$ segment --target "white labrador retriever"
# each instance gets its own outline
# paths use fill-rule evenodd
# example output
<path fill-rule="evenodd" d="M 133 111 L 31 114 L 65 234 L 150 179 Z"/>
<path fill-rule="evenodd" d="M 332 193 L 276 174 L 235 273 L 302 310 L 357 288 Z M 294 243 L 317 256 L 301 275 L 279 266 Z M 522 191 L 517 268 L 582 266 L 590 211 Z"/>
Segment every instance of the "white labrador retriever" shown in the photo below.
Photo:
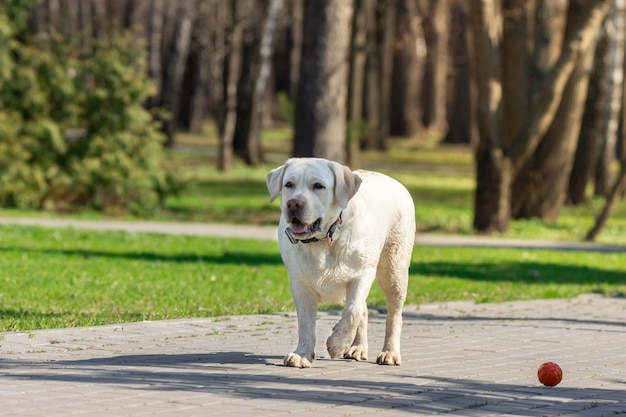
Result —
<path fill-rule="evenodd" d="M 332 358 L 340 357 L 365 360 L 368 354 L 367 326 L 368 314 L 366 300 L 372 284 L 377 277 L 385 296 L 388 308 L 384 346 L 376 361 L 378 364 L 399 365 L 401 361 L 400 344 L 403 305 L 406 297 L 409 268 L 416 230 L 413 201 L 405 187 L 395 180 L 380 173 L 361 170 L 353 171 L 337 162 L 316 158 L 293 158 L 267 175 L 267 184 L 272 202 L 281 193 L 281 215 L 278 234 L 281 254 L 290 276 L 290 285 L 297 312 L 299 340 L 295 350 L 284 358 L 285 366 L 305 368 L 311 367 L 316 342 L 315 327 L 318 302 L 346 302 L 345 310 L 327 341 L 327 350 Z"/>

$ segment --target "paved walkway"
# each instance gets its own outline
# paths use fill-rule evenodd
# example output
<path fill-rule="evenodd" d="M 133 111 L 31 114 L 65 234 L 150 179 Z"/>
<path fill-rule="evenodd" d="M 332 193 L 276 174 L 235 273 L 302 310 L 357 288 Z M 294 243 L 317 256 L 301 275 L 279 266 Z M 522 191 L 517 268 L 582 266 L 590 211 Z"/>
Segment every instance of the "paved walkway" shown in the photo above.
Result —
<path fill-rule="evenodd" d="M 333 311 L 319 314 L 317 357 L 311 369 L 295 369 L 282 367 L 282 357 L 296 345 L 296 319 L 293 313 L 147 322 L 83 328 L 0 333 L 0 416 L 129 416 L 152 415 L 191 416 L 350 416 L 375 414 L 385 416 L 432 415 L 469 416 L 575 416 L 594 417 L 626 414 L 626 299 L 589 295 L 570 300 L 542 300 L 480 305 L 469 302 L 437 303 L 405 308 L 401 367 L 378 366 L 374 362 L 384 334 L 385 311 L 370 312 L 370 361 L 329 360 L 323 345 L 338 317 Z M 549 388 L 537 383 L 536 368 L 545 361 L 559 362 L 564 371 L 564 379 L 557 387 Z"/>
<path fill-rule="evenodd" d="M 334 313 L 319 314 L 317 357 L 311 369 L 283 368 L 281 357 L 296 345 L 296 319 L 292 313 L 148 322 L 85 328 L 19 332 L 0 334 L 0 416 L 138 416 L 143 415 L 202 416 L 350 416 L 375 414 L 389 416 L 426 415 L 477 416 L 613 416 L 626 412 L 626 299 L 585 296 L 570 300 L 535 301 L 477 305 L 469 302 L 431 304 L 406 308 L 403 339 L 403 364 L 399 367 L 377 366 L 373 361 L 382 343 L 385 314 L 370 314 L 371 359 L 364 362 L 328 359 L 323 344 L 338 316 Z M 564 369 L 564 379 L 559 386 L 550 389 L 537 383 L 536 368 L 545 361 L 556 361 Z"/>
<path fill-rule="evenodd" d="M 222 237 L 231 237 L 251 239 L 272 240 L 277 240 L 277 228 L 273 226 L 258 226 L 192 223 L 181 223 L 138 221 L 134 222 L 124 221 L 99 221 L 68 219 L 49 219 L 6 217 L 0 217 L 0 225 L 11 224 L 57 228 L 58 227 L 70 227 L 78 229 L 101 230 L 115 230 L 140 233 L 180 234 L 188 235 Z M 483 236 L 475 236 L 422 234 L 416 237 L 416 245 L 428 246 L 501 247 L 594 251 L 611 252 L 626 252 L 626 245 L 617 245 L 588 242 L 570 242 L 546 240 L 533 240 L 498 238 Z"/>

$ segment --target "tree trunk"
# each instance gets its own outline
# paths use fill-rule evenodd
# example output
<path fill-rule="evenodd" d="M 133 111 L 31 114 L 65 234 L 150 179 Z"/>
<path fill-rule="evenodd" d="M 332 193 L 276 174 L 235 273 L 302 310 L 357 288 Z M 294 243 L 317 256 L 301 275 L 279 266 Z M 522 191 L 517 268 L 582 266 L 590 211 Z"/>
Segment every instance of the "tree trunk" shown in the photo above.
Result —
<path fill-rule="evenodd" d="M 397 5 L 396 37 L 393 66 L 393 72 L 391 76 L 391 93 L 390 102 L 393 109 L 389 116 L 389 131 L 391 135 L 409 137 L 416 135 L 422 128 L 420 117 L 421 112 L 419 96 L 420 90 L 420 81 L 423 75 L 423 63 L 425 56 L 425 44 L 414 0 L 400 0 Z"/>
<path fill-rule="evenodd" d="M 242 67 L 243 23 L 239 17 L 238 10 L 238 0 L 231 0 L 231 10 L 230 10 L 232 21 L 231 31 L 228 42 L 228 57 L 226 85 L 224 122 L 220 138 L 218 160 L 218 168 L 223 171 L 228 171 L 232 168 L 233 158 L 233 144 L 237 119 L 237 97 L 238 83 Z"/>
<path fill-rule="evenodd" d="M 360 164 L 359 156 L 360 152 L 360 145 L 363 139 L 364 134 L 363 117 L 363 109 L 365 78 L 365 67 L 367 55 L 367 36 L 368 18 L 367 11 L 369 6 L 365 3 L 375 3 L 376 0 L 356 0 L 353 16 L 353 26 L 352 30 L 349 78 L 348 109 L 347 145 L 347 164 L 354 169 L 358 168 Z"/>
<path fill-rule="evenodd" d="M 511 161 L 497 148 L 487 147 L 483 144 L 479 144 L 476 151 L 476 187 L 474 203 L 475 207 L 473 225 L 476 230 L 482 233 L 495 232 L 504 232 L 508 230 L 508 224 L 510 216 L 510 198 L 512 175 Z"/>
<path fill-rule="evenodd" d="M 469 44 L 468 6 L 465 0 L 452 0 L 450 14 L 450 35 L 449 45 L 451 61 L 451 73 L 447 82 L 448 88 L 446 114 L 447 132 L 443 140 L 444 143 L 453 144 L 469 144 L 473 142 L 472 121 L 473 104 L 471 88 L 471 60 Z"/>
<path fill-rule="evenodd" d="M 225 82 L 226 56 L 227 39 L 226 38 L 226 29 L 228 25 L 229 3 L 219 0 L 212 3 L 210 17 L 208 22 L 211 28 L 211 48 L 213 52 L 210 56 L 210 69 L 209 73 L 210 83 L 209 97 L 211 109 L 211 114 L 216 122 L 219 137 L 223 139 L 226 115 L 225 107 L 226 99 L 225 97 L 227 89 Z"/>
<path fill-rule="evenodd" d="M 381 68 L 381 47 L 379 41 L 379 20 L 377 14 L 377 5 L 379 0 L 365 1 L 365 9 L 367 25 L 367 54 L 365 70 L 365 79 L 364 104 L 366 124 L 366 129 L 363 140 L 361 144 L 363 149 L 370 150 L 380 150 L 384 149 L 384 140 L 379 137 L 380 127 L 382 120 L 380 114 L 379 107 L 382 99 L 380 90 Z"/>
<path fill-rule="evenodd" d="M 525 126 L 522 132 L 513 142 L 507 153 L 513 162 L 514 175 L 516 175 L 529 159 L 534 152 L 552 123 L 557 111 L 567 83 L 581 57 L 595 41 L 597 32 L 606 13 L 611 0 L 598 0 L 600 1 L 584 3 L 579 15 L 583 17 L 571 31 L 572 35 L 565 42 L 559 58 L 539 86 L 537 96 L 533 101 L 529 121 Z"/>
<path fill-rule="evenodd" d="M 102 0 L 89 0 L 91 7 L 91 11 L 92 15 L 91 20 L 93 24 L 92 27 L 92 35 L 94 39 L 104 39 L 109 29 L 109 18 Z"/>
<path fill-rule="evenodd" d="M 86 1 L 80 1 L 78 8 L 79 30 L 81 42 L 81 53 L 88 57 L 92 52 L 92 46 L 90 41 L 93 31 L 93 26 L 91 8 L 91 3 Z"/>
<path fill-rule="evenodd" d="M 602 145 L 600 151 L 600 157 L 596 166 L 595 185 L 595 195 L 606 195 L 611 189 L 611 166 L 616 154 L 617 134 L 622 91 L 624 59 L 624 0 L 615 0 L 606 20 L 607 27 L 607 71 L 605 79 L 608 96 L 600 118 L 599 135 L 602 140 Z"/>
<path fill-rule="evenodd" d="M 503 117 L 506 122 L 503 126 L 504 142 L 504 147 L 508 148 L 513 141 L 522 131 L 528 120 L 531 97 L 530 92 L 530 76 L 528 43 L 529 33 L 528 24 L 529 18 L 526 0 L 504 0 L 502 13 L 503 17 L 502 55 Z"/>
<path fill-rule="evenodd" d="M 346 108 L 349 54 L 352 11 L 352 3 L 341 0 L 330 0 L 316 1 L 306 0 L 304 10 L 303 45 L 299 85 L 296 106 L 294 149 L 294 156 L 316 156 L 323 157 L 345 163 Z"/>
<path fill-rule="evenodd" d="M 608 86 L 608 35 L 606 21 L 597 42 L 592 72 L 590 78 L 580 135 L 573 168 L 570 177 L 568 192 L 568 199 L 571 204 L 578 205 L 586 202 L 586 191 L 589 180 L 593 178 L 593 174 L 599 158 L 600 152 L 604 138 L 600 134 L 601 118 L 607 113 L 604 109 L 610 102 Z"/>
<path fill-rule="evenodd" d="M 256 165 L 262 162 L 262 157 L 260 136 L 266 100 L 265 98 L 271 71 L 271 63 L 274 47 L 274 40 L 280 14 L 283 4 L 283 0 L 270 0 L 267 11 L 262 14 L 266 16 L 260 32 L 260 40 L 255 46 L 255 50 L 251 52 L 253 64 L 249 66 L 248 78 L 245 82 L 249 83 L 249 94 L 239 98 L 246 101 L 246 112 L 238 113 L 238 121 L 242 127 L 237 133 L 235 141 L 239 143 L 235 150 L 236 154 L 244 159 L 247 164 Z M 263 3 L 255 3 L 259 6 Z"/>
<path fill-rule="evenodd" d="M 613 91 L 609 114 L 611 117 L 615 116 L 614 112 L 621 112 L 621 132 L 615 137 L 619 143 L 617 147 L 620 152 L 620 171 L 614 183 L 606 197 L 604 205 L 596 219 L 594 224 L 587 234 L 585 240 L 590 241 L 594 240 L 604 227 L 608 220 L 618 199 L 622 197 L 626 191 L 626 131 L 624 128 L 624 122 L 626 119 L 626 107 L 624 103 L 626 99 L 626 84 L 624 81 L 624 70 L 626 67 L 626 61 L 624 60 L 625 40 L 626 27 L 624 19 L 624 12 L 626 9 L 626 2 L 623 0 L 615 0 L 613 4 L 613 12 L 607 20 L 612 21 L 615 38 L 610 42 L 609 53 L 611 57 L 609 66 L 613 68 L 613 73 L 610 82 L 619 92 Z M 621 94 L 620 101 L 616 101 L 619 94 Z M 621 59 L 621 68 L 617 66 Z M 621 110 L 617 105 L 621 103 Z"/>
<path fill-rule="evenodd" d="M 163 73 L 161 95 L 159 104 L 170 113 L 169 117 L 162 121 L 163 125 L 163 130 L 167 137 L 166 146 L 172 146 L 174 143 L 174 134 L 176 130 L 176 124 L 180 101 L 180 95 L 191 36 L 193 0 L 186 0 L 178 3 L 178 8 L 176 14 L 176 28 L 169 47 L 166 60 L 167 64 Z"/>
<path fill-rule="evenodd" d="M 501 20 L 501 14 L 495 2 L 487 2 L 476 0 L 471 3 L 470 20 L 473 31 L 475 77 L 478 93 L 478 124 L 480 139 L 476 151 L 476 186 L 474 204 L 474 228 L 481 232 L 506 231 L 508 227 L 510 200 L 511 163 L 504 153 L 502 125 L 501 68 L 500 64 Z"/>
<path fill-rule="evenodd" d="M 622 161 L 622 167 L 618 176 L 611 190 L 606 197 L 605 203 L 601 211 L 597 217 L 594 224 L 587 234 L 585 238 L 586 241 L 594 241 L 597 236 L 603 228 L 608 220 L 613 210 L 615 203 L 624 192 L 626 192 L 626 161 Z"/>
<path fill-rule="evenodd" d="M 571 29 L 572 36 L 565 42 L 559 58 L 543 80 L 533 101 L 528 121 L 509 147 L 503 147 L 501 107 L 500 60 L 500 15 L 495 3 L 475 0 L 471 4 L 471 23 L 474 34 L 475 50 L 475 73 L 477 78 L 478 102 L 478 123 L 480 138 L 476 156 L 478 179 L 476 194 L 474 225 L 478 231 L 506 230 L 508 223 L 508 217 L 505 213 L 510 209 L 510 198 L 507 203 L 508 209 L 500 205 L 510 197 L 511 185 L 505 182 L 511 181 L 529 159 L 534 152 L 553 121 L 566 85 L 580 58 L 595 41 L 595 36 L 609 5 L 610 0 L 586 3 L 580 13 L 584 18 Z M 495 163 L 501 155 L 503 159 L 502 164 Z M 484 190 L 500 193 L 492 196 Z M 480 184 L 481 178 L 485 178 L 485 184 Z M 492 174 L 480 176 L 481 172 Z"/>
<path fill-rule="evenodd" d="M 386 148 L 385 143 L 389 135 L 390 117 L 391 109 L 392 105 L 391 100 L 391 86 L 393 75 L 393 60 L 395 47 L 396 19 L 396 6 L 397 0 L 383 0 L 378 6 L 382 8 L 380 18 L 382 23 L 381 54 L 380 105 L 379 109 L 380 113 L 380 129 L 378 134 L 379 140 L 382 144 L 382 149 Z"/>
<path fill-rule="evenodd" d="M 45 29 L 45 15 L 44 4 L 40 3 L 33 6 L 32 7 L 28 21 L 28 31 L 34 34 L 38 34 Z M 81 11 L 85 9 L 85 3 L 79 3 L 79 7 L 81 7 Z M 82 18 L 79 22 L 79 26 L 82 30 L 83 27 Z M 83 17 L 80 13 L 78 17 Z"/>
<path fill-rule="evenodd" d="M 252 114 L 254 87 L 259 71 L 260 64 L 259 55 L 259 49 L 262 23 L 267 15 L 266 1 L 243 1 L 240 5 L 241 18 L 244 23 L 244 27 L 242 51 L 242 70 L 238 83 L 237 108 L 237 119 L 233 144 L 234 154 L 245 162 L 250 163 L 248 143 L 252 120 Z"/>
<path fill-rule="evenodd" d="M 516 218 L 538 218 L 548 222 L 555 222 L 567 198 L 567 188 L 574 160 L 583 114 L 589 76 L 593 60 L 595 41 L 591 41 L 579 60 L 564 90 L 557 112 L 544 138 L 538 146 L 533 156 L 522 171 L 517 174 L 513 187 L 512 215 Z M 582 14 L 584 0 L 571 0 L 569 5 L 565 38 L 571 38 L 575 27 L 587 17 Z"/>
<path fill-rule="evenodd" d="M 190 132 L 198 132 L 206 115 L 207 91 L 209 68 L 209 42 L 210 34 L 208 22 L 209 18 L 209 9 L 212 1 L 202 0 L 194 0 L 195 2 L 189 50 L 185 67 L 180 94 L 180 103 L 177 116 L 178 126 Z"/>
<path fill-rule="evenodd" d="M 153 80 L 157 92 L 161 92 L 162 70 L 161 64 L 162 56 L 162 31 L 164 16 L 164 0 L 150 0 L 150 6 L 148 28 L 148 76 Z M 158 100 L 158 96 L 153 96 L 148 101 L 148 107 L 155 107 L 159 105 Z"/>
<path fill-rule="evenodd" d="M 299 80 L 299 75 L 301 63 L 303 28 L 303 16 L 304 0 L 292 0 L 291 4 L 292 10 L 292 23 L 291 27 L 292 45 L 290 56 L 290 93 L 291 99 L 295 104 Z"/>
<path fill-rule="evenodd" d="M 449 0 L 428 0 L 427 10 L 424 14 L 424 29 L 427 51 L 424 73 L 422 103 L 422 122 L 425 127 L 434 129 L 440 132 L 446 132 L 446 85 L 448 74 L 448 45 L 449 21 Z"/>
<path fill-rule="evenodd" d="M 531 65 L 533 69 L 533 84 L 542 81 L 558 59 L 563 46 L 564 40 L 565 28 L 567 21 L 567 14 L 568 0 L 537 0 L 534 16 L 534 31 L 533 42 L 534 46 Z M 533 93 L 537 92 L 535 86 Z"/>
<path fill-rule="evenodd" d="M 591 64 L 591 57 L 585 57 L 572 76 L 563 94 L 562 102 L 551 126 L 526 167 L 515 178 L 513 189 L 512 214 L 513 218 L 538 218 L 547 222 L 552 222 L 556 221 L 567 198 L 567 189 L 572 168 L 582 121 L 582 115 L 586 93 L 588 76 Z"/>
<path fill-rule="evenodd" d="M 368 7 L 368 20 L 370 30 L 368 36 L 369 50 L 367 65 L 367 91 L 365 95 L 367 120 L 367 134 L 363 143 L 364 148 L 371 150 L 383 150 L 387 147 L 385 143 L 389 134 L 391 87 L 391 78 L 392 78 L 396 12 L 395 6 L 396 0 L 378 0 L 375 7 Z"/>

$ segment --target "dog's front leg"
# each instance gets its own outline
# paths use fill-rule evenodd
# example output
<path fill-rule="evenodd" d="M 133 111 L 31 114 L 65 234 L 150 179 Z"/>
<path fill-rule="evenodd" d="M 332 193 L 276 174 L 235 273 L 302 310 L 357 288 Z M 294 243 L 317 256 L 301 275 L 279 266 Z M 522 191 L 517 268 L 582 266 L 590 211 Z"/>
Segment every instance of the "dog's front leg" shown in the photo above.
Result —
<path fill-rule="evenodd" d="M 287 355 L 284 359 L 285 366 L 303 368 L 310 368 L 315 355 L 316 333 L 317 295 L 312 294 L 300 286 L 292 283 L 291 287 L 293 299 L 296 306 L 298 325 L 298 344 L 294 352 Z"/>

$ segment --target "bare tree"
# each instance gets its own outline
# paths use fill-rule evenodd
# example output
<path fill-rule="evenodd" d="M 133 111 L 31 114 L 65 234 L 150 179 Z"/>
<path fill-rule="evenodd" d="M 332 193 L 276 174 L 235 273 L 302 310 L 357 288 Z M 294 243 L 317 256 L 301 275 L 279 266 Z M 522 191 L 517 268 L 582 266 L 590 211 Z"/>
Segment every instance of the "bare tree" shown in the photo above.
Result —
<path fill-rule="evenodd" d="M 549 128 L 534 153 L 516 176 L 513 187 L 512 215 L 516 218 L 539 218 L 545 221 L 556 221 L 567 198 L 567 190 L 574 160 L 582 119 L 595 46 L 595 37 L 579 59 L 575 68 L 565 86 L 559 105 Z M 587 17 L 582 13 L 587 0 L 570 0 L 567 15 L 565 39 L 572 37 L 572 31 Z"/>
<path fill-rule="evenodd" d="M 585 239 L 592 242 L 602 230 L 609 218 L 617 201 L 626 191 L 626 131 L 623 126 L 626 116 L 626 107 L 624 103 L 626 99 L 626 84 L 624 80 L 624 70 L 626 66 L 626 61 L 624 60 L 626 24 L 624 17 L 626 9 L 626 0 L 614 0 L 612 12 L 607 19 L 610 23 L 610 36 L 612 40 L 608 42 L 608 66 L 612 69 L 607 83 L 613 87 L 610 101 L 604 118 L 605 122 L 605 141 L 610 142 L 620 140 L 620 171 L 606 195 L 604 206 L 596 218 L 595 223 L 586 235 Z M 617 131 L 618 119 L 621 115 L 622 122 L 621 134 L 618 138 Z"/>
<path fill-rule="evenodd" d="M 502 78 L 500 65 L 501 59 L 502 15 L 495 2 L 473 0 L 471 6 L 471 21 L 475 42 L 475 72 L 478 82 L 479 106 L 478 110 L 480 138 L 476 151 L 477 173 L 477 184 L 475 204 L 474 225 L 478 231 L 507 230 L 511 201 L 511 184 L 540 144 L 554 120 L 567 85 L 574 71 L 595 41 L 597 32 L 610 4 L 610 0 L 601 0 L 582 4 L 572 1 L 570 7 L 580 18 L 573 23 L 564 42 L 559 57 L 543 79 L 531 103 L 531 112 L 519 131 L 510 142 L 506 141 L 503 128 L 508 122 L 502 112 L 502 93 L 506 91 L 501 82 Z"/>

